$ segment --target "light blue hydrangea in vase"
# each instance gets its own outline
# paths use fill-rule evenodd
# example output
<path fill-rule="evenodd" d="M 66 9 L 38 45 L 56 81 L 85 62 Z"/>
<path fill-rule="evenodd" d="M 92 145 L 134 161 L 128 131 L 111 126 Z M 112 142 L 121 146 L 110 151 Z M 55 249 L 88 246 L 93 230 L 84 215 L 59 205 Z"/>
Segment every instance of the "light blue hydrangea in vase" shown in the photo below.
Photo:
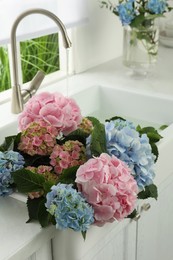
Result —
<path fill-rule="evenodd" d="M 163 17 L 165 13 L 169 12 L 173 9 L 169 5 L 168 0 L 138 0 L 127 0 L 111 1 L 107 0 L 105 1 L 101 1 L 101 7 L 105 7 L 109 9 L 114 15 L 118 16 L 124 29 L 123 46 L 123 64 L 128 67 L 139 73 L 145 74 L 150 71 L 157 61 L 159 34 L 158 18 Z"/>

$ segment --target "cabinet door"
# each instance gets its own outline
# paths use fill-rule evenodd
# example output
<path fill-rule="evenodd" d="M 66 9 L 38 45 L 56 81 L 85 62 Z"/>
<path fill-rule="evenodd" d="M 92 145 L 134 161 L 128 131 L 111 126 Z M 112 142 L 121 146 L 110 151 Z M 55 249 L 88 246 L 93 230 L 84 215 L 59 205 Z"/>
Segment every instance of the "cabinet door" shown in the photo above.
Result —
<path fill-rule="evenodd" d="M 135 252 L 136 238 L 135 240 L 136 232 L 136 222 L 131 221 L 127 220 L 123 220 L 122 222 L 118 223 L 109 223 L 102 227 L 98 227 L 92 226 L 90 230 L 87 233 L 86 240 L 84 241 L 80 233 L 71 230 L 61 231 L 57 231 L 54 239 L 53 240 L 53 255 L 54 259 L 59 260 L 106 260 L 135 260 Z"/>
<path fill-rule="evenodd" d="M 43 245 L 39 250 L 34 253 L 28 258 L 25 260 L 52 260 L 52 254 L 51 245 L 51 241 L 46 242 L 48 243 L 43 244 Z"/>
<path fill-rule="evenodd" d="M 134 221 L 133 223 L 129 223 L 126 227 L 122 229 L 113 236 L 112 237 L 106 236 L 105 235 L 104 241 L 103 239 L 104 244 L 100 249 L 99 247 L 99 243 L 91 250 L 87 253 L 85 257 L 80 260 L 106 260 L 104 259 L 111 260 L 116 260 L 114 259 L 121 260 L 134 260 L 135 258 L 135 249 L 136 243 L 135 245 L 136 225 Z"/>
<path fill-rule="evenodd" d="M 169 260 L 173 260 L 173 244 L 172 240 L 173 234 L 173 222 L 172 218 L 173 214 L 173 175 L 172 175 L 161 185 L 160 185 L 158 190 L 159 194 L 157 201 L 151 200 L 151 207 L 148 211 L 144 211 L 141 213 L 141 217 L 137 224 L 138 233 L 137 242 L 137 260 L 144 260 L 148 259 L 157 260 L 162 260 L 164 259 Z"/>

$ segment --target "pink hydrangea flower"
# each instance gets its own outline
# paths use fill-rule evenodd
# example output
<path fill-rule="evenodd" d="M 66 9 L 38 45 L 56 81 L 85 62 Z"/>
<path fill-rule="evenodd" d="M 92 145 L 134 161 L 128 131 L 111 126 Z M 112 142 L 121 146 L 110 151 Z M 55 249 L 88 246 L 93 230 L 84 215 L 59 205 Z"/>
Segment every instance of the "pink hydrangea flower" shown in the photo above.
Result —
<path fill-rule="evenodd" d="M 37 154 L 38 155 L 50 155 L 53 149 L 53 148 L 56 144 L 56 137 L 58 134 L 56 127 L 48 125 L 43 121 L 39 121 L 37 122 L 33 122 L 28 125 L 26 129 L 21 132 L 21 136 L 20 141 L 18 147 L 19 150 L 32 156 Z"/>
<path fill-rule="evenodd" d="M 33 172 L 33 173 L 42 174 L 40 175 L 45 175 L 46 173 L 50 173 L 51 172 L 53 168 L 50 166 L 45 165 L 41 165 L 37 167 L 32 166 L 28 166 L 25 168 Z"/>
<path fill-rule="evenodd" d="M 138 189 L 137 184 L 135 180 L 131 174 L 131 171 L 126 164 L 114 156 L 111 157 L 107 154 L 102 153 L 100 157 L 89 159 L 85 164 L 81 165 L 77 171 L 76 177 L 76 181 L 78 188 L 83 194 L 94 209 L 95 224 L 101 226 L 108 222 L 112 222 L 116 219 L 121 220 L 130 214 L 134 209 L 137 198 Z"/>
<path fill-rule="evenodd" d="M 66 97 L 59 93 L 52 93 L 44 92 L 34 96 L 29 100 L 25 106 L 24 110 L 19 117 L 19 131 L 24 130 L 30 123 L 34 121 L 43 120 L 49 124 L 56 127 L 59 132 L 63 132 L 66 135 L 75 130 L 76 130 L 82 119 L 80 109 L 74 100 L 70 98 Z"/>
<path fill-rule="evenodd" d="M 77 141 L 69 140 L 70 141 L 66 141 L 63 145 L 59 145 L 57 144 L 54 148 L 52 154 L 51 152 L 50 159 L 51 159 L 50 164 L 54 167 L 54 171 L 58 174 L 59 174 L 64 170 L 62 169 L 66 169 L 70 167 L 80 165 L 86 162 L 85 148 L 83 144 L 81 142 Z"/>

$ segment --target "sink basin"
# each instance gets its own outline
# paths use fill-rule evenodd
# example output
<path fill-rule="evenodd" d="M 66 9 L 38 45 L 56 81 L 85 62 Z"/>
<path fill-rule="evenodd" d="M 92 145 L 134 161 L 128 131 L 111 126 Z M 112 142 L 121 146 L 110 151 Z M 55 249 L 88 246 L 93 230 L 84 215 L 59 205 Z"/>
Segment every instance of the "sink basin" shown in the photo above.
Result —
<path fill-rule="evenodd" d="M 123 117 L 132 121 L 139 124 L 146 125 L 151 125 L 156 127 L 160 127 L 161 125 L 166 124 L 170 125 L 173 121 L 173 115 L 169 112 L 173 110 L 173 98 L 168 99 L 160 96 L 156 96 L 146 95 L 139 93 L 128 91 L 121 89 L 99 86 L 91 87 L 74 95 L 73 97 L 81 108 L 83 115 L 90 115 L 97 116 L 100 120 L 104 121 L 106 118 L 110 118 L 115 115 Z"/>
<path fill-rule="evenodd" d="M 118 88 L 98 86 L 93 86 L 85 89 L 72 95 L 80 107 L 83 116 L 89 115 L 98 117 L 101 121 L 114 116 L 120 116 L 130 120 L 136 124 L 140 124 L 142 126 L 153 126 L 159 129 L 161 125 L 165 124 L 169 125 L 166 129 L 159 132 L 163 137 L 158 145 L 159 153 L 159 157 L 156 166 L 156 173 L 155 184 L 160 185 L 173 171 L 172 161 L 173 147 L 173 115 L 169 112 L 173 110 L 173 98 L 164 96 L 144 94 L 130 90 L 129 91 Z M 65 253 L 67 254 L 67 250 L 64 249 L 64 245 L 69 245 L 72 241 L 74 242 L 73 249 L 74 255 L 66 256 L 72 260 L 81 259 L 91 259 L 93 257 L 98 255 L 104 245 L 101 242 L 102 238 L 106 238 L 108 242 L 115 238 L 115 234 L 128 223 L 124 221 L 118 225 L 115 223 L 113 228 L 111 226 L 100 229 L 95 232 L 91 230 L 91 235 L 89 235 L 88 243 L 83 243 L 82 238 L 79 234 L 80 239 L 74 237 L 74 232 L 72 235 L 68 232 L 64 233 L 57 231 L 53 241 L 54 247 L 54 257 L 61 260 Z M 0 127 L 0 141 L 2 142 L 5 136 L 15 134 L 17 133 L 17 122 L 16 121 L 6 126 Z M 14 194 L 12 196 L 17 199 L 22 199 Z M 93 236 L 92 231 L 95 235 Z"/>

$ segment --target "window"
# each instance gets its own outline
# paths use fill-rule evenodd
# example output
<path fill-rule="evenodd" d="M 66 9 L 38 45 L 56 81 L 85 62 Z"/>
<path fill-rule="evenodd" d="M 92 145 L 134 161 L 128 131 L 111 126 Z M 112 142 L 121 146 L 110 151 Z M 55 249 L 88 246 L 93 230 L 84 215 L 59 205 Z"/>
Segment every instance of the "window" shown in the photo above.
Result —
<path fill-rule="evenodd" d="M 20 44 L 20 55 L 22 71 L 23 83 L 30 81 L 35 75 L 38 70 L 41 69 L 47 74 L 54 72 L 61 69 L 60 62 L 60 55 L 57 28 L 53 21 L 43 15 L 33 14 L 35 15 L 30 15 L 21 21 L 17 30 L 17 39 Z M 10 74 L 10 51 L 9 53 L 10 45 L 10 34 L 12 25 L 17 16 L 22 12 L 32 8 L 44 8 L 54 13 L 60 18 L 67 28 L 70 28 L 87 21 L 86 9 L 86 0 L 44 0 L 29 0 L 25 1 L 21 0 L 0 0 L 0 26 L 1 30 L 0 39 L 0 92 L 11 87 Z"/>
<path fill-rule="evenodd" d="M 8 51 L 8 47 L 6 46 L 2 47 L 0 47 L 0 92 L 1 92 L 10 88 L 11 86 L 10 73 L 9 66 Z"/>
<path fill-rule="evenodd" d="M 38 70 L 41 70 L 45 72 L 45 74 L 48 74 L 56 71 L 59 70 L 59 56 L 58 37 L 58 33 L 54 34 L 53 34 L 40 37 L 35 39 L 22 42 L 20 47 L 21 51 L 22 70 L 23 82 L 25 83 L 29 81 L 34 77 Z"/>
<path fill-rule="evenodd" d="M 25 83 L 31 81 L 36 74 L 39 69 L 45 72 L 45 74 L 49 74 L 54 72 L 60 69 L 59 54 L 58 33 L 54 34 L 44 36 L 26 41 L 20 43 L 21 69 L 22 67 L 22 82 Z M 10 70 L 9 65 L 8 51 L 8 47 L 6 46 L 0 48 L 0 92 L 11 88 Z"/>

